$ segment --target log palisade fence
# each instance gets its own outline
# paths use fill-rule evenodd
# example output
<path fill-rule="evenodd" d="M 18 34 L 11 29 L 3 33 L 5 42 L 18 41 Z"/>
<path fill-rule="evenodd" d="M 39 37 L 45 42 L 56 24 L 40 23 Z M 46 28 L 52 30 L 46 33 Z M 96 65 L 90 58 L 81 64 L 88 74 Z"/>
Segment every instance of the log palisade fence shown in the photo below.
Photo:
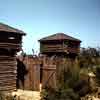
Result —
<path fill-rule="evenodd" d="M 47 86 L 52 86 L 50 87 L 56 88 L 56 64 L 55 66 L 54 61 L 52 58 L 44 57 L 46 56 L 42 57 L 34 57 L 31 55 L 27 55 L 29 56 L 26 56 L 24 61 L 23 62 L 25 66 L 28 71 L 28 72 L 25 76 L 25 82 L 24 80 L 25 84 L 24 89 L 27 90 L 32 90 L 39 91 L 40 89 L 40 85 L 41 83 L 43 88 Z M 22 84 L 20 84 L 20 88 L 22 88 Z"/>
<path fill-rule="evenodd" d="M 26 56 L 24 62 L 23 62 L 28 72 L 24 77 L 25 77 L 25 82 L 24 80 L 25 84 L 24 89 L 27 90 L 37 90 L 35 91 L 39 90 L 40 80 L 40 68 L 41 62 L 36 56 L 35 58 L 32 56 Z M 22 88 L 22 86 L 20 83 L 20 88 Z"/>
<path fill-rule="evenodd" d="M 40 57 L 39 56 L 37 57 L 38 56 L 27 55 L 24 60 L 23 62 L 25 66 L 28 71 L 28 73 L 23 77 L 25 77 L 25 81 L 23 82 L 25 82 L 24 89 L 26 90 L 30 90 L 39 91 L 40 89 L 40 84 L 42 84 L 42 88 L 48 87 L 57 88 L 57 87 L 59 84 L 59 75 L 61 76 L 60 78 L 62 77 L 61 73 L 63 73 L 60 71 L 64 70 L 68 70 L 67 69 L 72 67 L 69 66 L 73 66 L 73 70 L 76 70 L 77 68 L 75 64 L 77 63 L 77 60 L 70 58 L 59 57 L 55 56 L 49 57 L 44 55 Z M 22 89 L 23 88 L 22 84 L 20 84 L 20 88 Z"/>
<path fill-rule="evenodd" d="M 22 36 L 26 34 L 25 33 L 17 29 L 11 27 L 7 25 L 0 23 L 0 91 L 12 91 L 16 89 L 16 81 L 17 71 L 17 67 L 16 56 L 15 58 L 17 51 L 19 51 L 21 48 L 21 44 Z"/>

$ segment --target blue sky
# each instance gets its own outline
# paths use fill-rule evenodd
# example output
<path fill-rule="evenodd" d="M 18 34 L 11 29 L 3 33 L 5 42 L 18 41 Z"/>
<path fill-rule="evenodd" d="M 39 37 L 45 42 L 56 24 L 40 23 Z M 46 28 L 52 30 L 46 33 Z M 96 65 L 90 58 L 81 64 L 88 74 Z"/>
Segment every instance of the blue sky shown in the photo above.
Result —
<path fill-rule="evenodd" d="M 38 40 L 43 37 L 46 36 L 59 32 L 63 32 L 80 39 L 81 40 L 82 40 L 81 46 L 83 47 L 87 47 L 90 46 L 95 47 L 100 46 L 100 36 L 99 38 L 100 30 L 100 0 L 0 0 L 0 22 L 1 22 L 5 23 L 22 30 L 27 33 L 27 37 L 26 35 L 23 39 L 23 47 L 26 53 L 32 53 L 32 48 L 35 49 L 35 52 L 39 52 L 39 44 L 37 40 Z"/>

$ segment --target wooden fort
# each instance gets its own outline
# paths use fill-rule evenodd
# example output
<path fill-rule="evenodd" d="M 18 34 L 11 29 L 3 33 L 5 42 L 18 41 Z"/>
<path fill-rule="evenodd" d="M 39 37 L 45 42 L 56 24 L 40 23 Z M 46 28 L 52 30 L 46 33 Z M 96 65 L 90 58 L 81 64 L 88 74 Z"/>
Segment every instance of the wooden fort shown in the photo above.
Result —
<path fill-rule="evenodd" d="M 73 56 L 75 57 L 80 51 L 80 45 L 81 41 L 77 39 L 67 35 L 63 33 L 58 33 L 41 39 L 39 40 L 40 44 L 40 54 L 42 54 L 43 55 L 36 56 L 32 55 L 24 57 L 24 60 L 22 60 L 21 61 L 19 56 L 18 60 L 19 58 L 20 62 L 19 64 L 24 65 L 25 65 L 26 69 L 28 72 L 24 77 L 24 85 L 23 89 L 34 90 L 39 90 L 40 86 L 41 83 L 43 87 L 48 86 L 50 86 L 56 88 L 57 73 L 59 72 L 58 69 L 59 69 L 58 66 L 60 65 L 62 66 L 63 61 L 64 61 L 62 57 L 60 59 L 59 55 L 62 56 Z M 12 91 L 16 89 L 16 82 L 19 78 L 18 75 L 22 76 L 23 73 L 19 74 L 19 72 L 22 70 L 20 65 L 18 68 L 18 61 L 17 63 L 16 57 L 16 53 L 21 50 L 22 44 L 22 36 L 26 34 L 22 31 L 9 26 L 4 24 L 0 23 L 0 91 Z M 20 88 L 22 88 L 21 85 Z"/>
<path fill-rule="evenodd" d="M 80 45 L 81 41 L 73 37 L 67 35 L 63 33 L 59 33 L 52 35 L 41 39 L 39 40 L 40 44 L 40 53 L 45 54 L 50 56 L 55 55 L 71 55 L 69 56 L 73 55 L 73 56 L 78 54 L 80 50 Z"/>
<path fill-rule="evenodd" d="M 2 23 L 0 23 L 0 91 L 11 91 L 15 89 L 16 89 L 16 82 L 17 70 L 17 66 L 16 57 L 15 57 L 17 52 L 21 50 L 22 44 L 21 46 L 22 40 L 22 36 L 26 34 L 22 31 L 9 26 Z"/>
<path fill-rule="evenodd" d="M 25 58 L 24 63 L 25 64 L 28 71 L 28 74 L 24 77 L 26 77 L 25 80 L 25 85 L 24 89 L 35 90 L 39 90 L 39 87 L 41 83 L 43 88 L 49 86 L 53 87 L 51 88 L 56 88 L 57 84 L 57 78 L 61 70 L 61 67 L 62 69 L 64 63 L 65 63 L 66 59 L 65 57 L 61 57 L 65 55 L 68 59 L 68 61 L 66 63 L 73 63 L 74 61 L 75 60 L 71 59 L 69 57 L 78 55 L 78 54 L 80 51 L 80 43 L 81 41 L 79 40 L 62 33 L 57 33 L 59 34 L 55 34 L 45 38 L 39 40 L 40 42 L 40 54 L 43 54 L 38 56 L 30 55 L 32 56 L 27 55 Z M 70 56 L 68 57 L 68 54 Z M 68 66 L 67 64 L 65 65 Z M 60 57 L 59 56 L 60 54 Z"/>

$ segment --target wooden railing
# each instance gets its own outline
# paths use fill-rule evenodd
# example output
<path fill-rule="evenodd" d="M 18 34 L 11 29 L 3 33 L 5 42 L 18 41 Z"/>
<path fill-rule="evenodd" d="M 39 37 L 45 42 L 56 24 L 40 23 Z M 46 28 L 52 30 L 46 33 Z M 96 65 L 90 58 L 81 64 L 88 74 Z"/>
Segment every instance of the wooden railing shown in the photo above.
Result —
<path fill-rule="evenodd" d="M 67 47 L 63 47 L 62 45 L 52 45 L 48 46 L 44 46 L 42 47 L 41 52 L 66 52 L 75 53 L 79 53 L 80 49 L 79 48 L 69 47 L 65 46 Z"/>
<path fill-rule="evenodd" d="M 60 45 L 45 45 L 47 46 L 42 46 L 41 51 L 47 52 L 48 51 L 54 51 L 57 50 L 55 51 L 62 50 L 63 47 Z"/>

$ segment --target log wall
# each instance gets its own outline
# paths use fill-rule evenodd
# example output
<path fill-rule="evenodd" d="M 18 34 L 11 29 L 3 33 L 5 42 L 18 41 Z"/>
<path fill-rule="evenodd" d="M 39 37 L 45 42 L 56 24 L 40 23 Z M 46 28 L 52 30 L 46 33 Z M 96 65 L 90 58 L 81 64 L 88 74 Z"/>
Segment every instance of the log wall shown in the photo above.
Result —
<path fill-rule="evenodd" d="M 17 64 L 16 57 L 16 53 L 21 50 L 21 46 L 22 40 L 21 42 L 22 36 L 22 35 L 18 33 L 9 32 L 5 32 L 5 29 L 4 31 L 0 31 L 0 91 L 6 91 L 8 92 L 16 90 L 16 86 L 17 72 Z"/>
<path fill-rule="evenodd" d="M 16 88 L 16 74 L 17 76 L 16 72 L 17 66 L 16 67 L 17 62 L 16 64 L 16 58 L 14 57 L 4 56 L 0 56 L 0 91 L 9 91 L 17 89 Z"/>

